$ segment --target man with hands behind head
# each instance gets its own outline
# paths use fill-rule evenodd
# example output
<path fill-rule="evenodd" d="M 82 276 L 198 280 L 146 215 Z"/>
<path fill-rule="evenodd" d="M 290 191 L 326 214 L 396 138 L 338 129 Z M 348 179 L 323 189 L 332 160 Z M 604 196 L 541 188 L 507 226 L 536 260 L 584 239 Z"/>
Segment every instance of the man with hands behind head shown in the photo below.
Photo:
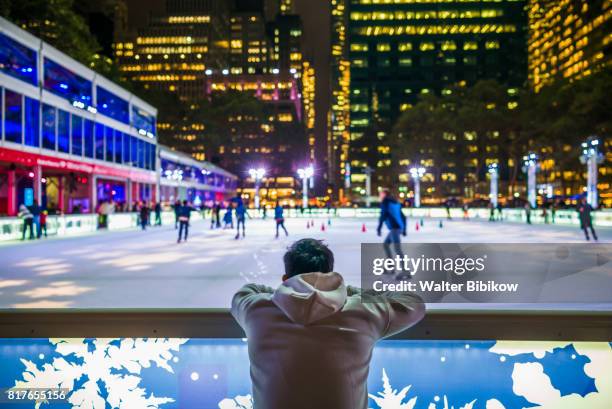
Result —
<path fill-rule="evenodd" d="M 334 257 L 330 249 L 318 239 L 304 239 L 293 243 L 284 256 L 285 273 L 282 284 L 276 289 L 254 284 L 245 285 L 233 296 L 231 313 L 246 332 L 251 369 L 254 409 L 367 409 L 368 397 L 366 384 L 373 347 L 378 340 L 405 330 L 422 319 L 425 311 L 423 301 L 413 293 L 384 293 L 374 302 L 362 303 L 362 290 L 345 285 L 342 275 L 333 271 Z"/>

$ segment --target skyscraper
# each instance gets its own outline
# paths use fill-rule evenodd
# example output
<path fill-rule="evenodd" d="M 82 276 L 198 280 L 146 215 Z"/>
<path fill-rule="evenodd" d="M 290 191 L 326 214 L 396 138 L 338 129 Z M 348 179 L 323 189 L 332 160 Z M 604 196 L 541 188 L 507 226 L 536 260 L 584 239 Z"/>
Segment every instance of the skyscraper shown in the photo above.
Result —
<path fill-rule="evenodd" d="M 373 151 L 377 154 L 374 185 L 387 185 L 397 182 L 396 175 L 390 175 L 391 164 L 388 135 L 394 123 L 401 113 L 416 103 L 420 95 L 430 93 L 445 95 L 450 85 L 460 83 L 469 86 L 482 79 L 494 79 L 510 88 L 522 86 L 526 79 L 527 67 L 526 42 L 527 21 L 524 0 L 501 0 L 494 2 L 484 2 L 411 0 L 388 2 L 368 0 L 354 0 L 345 11 L 348 30 L 345 50 L 334 50 L 334 45 L 341 46 L 338 41 L 332 44 L 332 53 L 348 52 L 350 64 L 350 161 L 353 181 L 365 179 L 364 171 L 368 165 L 365 157 Z M 366 147 L 361 141 L 369 133 L 374 135 Z M 332 94 L 332 108 L 339 105 Z M 337 3 L 335 11 L 342 6 Z M 336 85 L 335 91 L 342 89 Z"/>
<path fill-rule="evenodd" d="M 202 97 L 208 69 L 226 67 L 229 47 L 228 27 L 230 8 L 229 2 L 222 0 L 167 0 L 165 14 L 152 16 L 147 26 L 139 30 L 135 38 L 128 34 L 120 35 L 115 45 L 115 53 L 122 75 L 134 82 L 141 83 L 144 88 L 175 92 L 186 105 Z M 183 140 L 196 140 L 198 135 L 204 135 L 204 125 L 199 123 L 175 124 L 159 122 L 160 133 L 170 133 L 173 138 Z M 205 146 L 192 146 L 192 154 L 199 159 L 204 159 Z"/>
<path fill-rule="evenodd" d="M 349 138 L 349 108 L 350 64 L 348 59 L 347 16 L 347 0 L 332 0 L 330 4 L 331 18 L 331 95 L 330 108 L 328 117 L 327 154 L 327 178 L 331 189 L 343 195 L 344 189 L 349 187 L 350 181 L 350 167 L 348 162 Z"/>
<path fill-rule="evenodd" d="M 288 14 L 277 14 L 274 20 L 268 23 L 268 31 L 270 39 L 270 65 L 272 70 L 277 69 L 282 72 L 289 72 L 301 76 L 303 58 L 302 51 L 302 21 L 300 15 Z"/>
<path fill-rule="evenodd" d="M 596 70 L 612 65 L 612 59 L 610 53 L 612 42 L 610 35 L 610 21 L 612 21 L 612 2 L 604 0 L 582 1 L 563 0 L 559 1 L 535 0 L 529 2 L 528 10 L 529 24 L 529 81 L 536 91 L 546 84 L 558 79 L 578 78 L 589 74 Z"/>
<path fill-rule="evenodd" d="M 321 158 L 316 158 L 317 144 L 315 133 L 315 88 L 316 82 L 315 69 L 309 61 L 305 60 L 303 64 L 302 77 L 302 96 L 304 115 L 304 121 L 308 146 L 308 157 L 311 163 L 315 163 L 319 159 L 317 168 L 321 168 L 323 164 Z"/>

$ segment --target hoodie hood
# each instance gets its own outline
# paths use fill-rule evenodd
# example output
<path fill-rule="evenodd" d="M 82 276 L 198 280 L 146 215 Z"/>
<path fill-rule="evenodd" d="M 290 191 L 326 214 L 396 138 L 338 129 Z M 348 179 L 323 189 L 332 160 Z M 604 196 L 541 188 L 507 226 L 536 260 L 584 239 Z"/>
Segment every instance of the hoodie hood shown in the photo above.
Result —
<path fill-rule="evenodd" d="M 344 306 L 347 296 L 347 290 L 341 275 L 335 272 L 325 273 L 316 272 L 298 275 L 286 280 L 273 294 L 272 301 L 294 322 L 305 325 L 321 320 L 339 311 Z"/>

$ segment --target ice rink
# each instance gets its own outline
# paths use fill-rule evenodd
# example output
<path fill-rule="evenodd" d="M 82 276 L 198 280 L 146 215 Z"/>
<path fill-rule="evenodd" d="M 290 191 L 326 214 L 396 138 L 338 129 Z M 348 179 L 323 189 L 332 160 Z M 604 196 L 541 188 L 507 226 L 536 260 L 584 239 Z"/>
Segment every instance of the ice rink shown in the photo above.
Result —
<path fill-rule="evenodd" d="M 233 292 L 245 283 L 254 281 L 276 287 L 280 282 L 283 271 L 282 256 L 287 246 L 299 238 L 312 237 L 325 240 L 336 255 L 336 271 L 343 274 L 348 284 L 359 285 L 360 244 L 381 242 L 376 233 L 376 219 L 332 219 L 329 226 L 326 219 L 314 219 L 315 227 L 307 228 L 307 219 L 287 219 L 286 225 L 291 235 L 274 239 L 274 220 L 247 220 L 247 238 L 234 240 L 234 230 L 209 230 L 209 221 L 193 222 L 188 243 L 177 244 L 174 226 L 152 227 L 146 231 L 134 230 L 115 232 L 100 232 L 86 236 L 44 239 L 34 242 L 0 244 L 0 308 L 228 308 Z M 476 242 L 555 243 L 584 242 L 584 236 L 577 227 L 515 224 L 502 222 L 444 220 L 442 229 L 438 220 L 425 219 L 423 226 L 416 230 L 416 220 L 411 219 L 407 242 Z M 612 242 L 612 229 L 599 229 L 600 242 Z M 361 231 L 365 222 L 366 232 Z"/>

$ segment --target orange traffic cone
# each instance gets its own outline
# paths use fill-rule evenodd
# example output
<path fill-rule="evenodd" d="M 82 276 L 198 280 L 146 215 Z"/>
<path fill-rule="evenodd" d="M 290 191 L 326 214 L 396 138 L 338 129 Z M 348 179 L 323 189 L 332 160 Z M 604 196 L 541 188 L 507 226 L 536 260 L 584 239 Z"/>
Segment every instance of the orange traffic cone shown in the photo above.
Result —
<path fill-rule="evenodd" d="M 325 231 L 326 230 L 325 225 L 325 223 L 322 223 L 321 226 L 321 231 Z"/>
<path fill-rule="evenodd" d="M 365 233 L 367 231 L 365 223 L 363 223 L 361 229 L 362 232 Z"/>
<path fill-rule="evenodd" d="M 415 226 L 415 230 L 418 231 L 419 231 L 419 227 L 420 228 L 418 221 Z"/>

